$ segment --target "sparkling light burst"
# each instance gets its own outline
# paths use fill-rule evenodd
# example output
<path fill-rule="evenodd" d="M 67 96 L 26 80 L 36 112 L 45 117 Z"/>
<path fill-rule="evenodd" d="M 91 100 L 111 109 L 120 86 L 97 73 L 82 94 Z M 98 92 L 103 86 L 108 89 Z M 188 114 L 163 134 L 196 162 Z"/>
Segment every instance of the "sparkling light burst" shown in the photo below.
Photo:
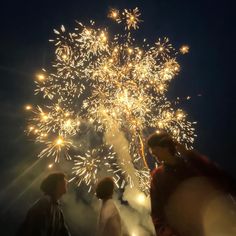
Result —
<path fill-rule="evenodd" d="M 112 146 L 108 149 L 108 153 L 105 154 L 103 148 L 101 148 L 89 150 L 82 156 L 83 155 L 76 155 L 74 161 L 74 165 L 72 173 L 76 175 L 77 185 L 80 187 L 81 183 L 85 183 L 88 187 L 88 192 L 90 192 L 92 187 L 97 183 L 98 179 L 98 174 L 99 170 L 103 171 L 110 166 L 109 160 L 113 159 L 115 154 L 112 150 Z"/>
<path fill-rule="evenodd" d="M 189 46 L 188 45 L 184 45 L 180 48 L 180 52 L 183 54 L 185 54 L 189 52 Z"/>
<path fill-rule="evenodd" d="M 39 106 L 26 105 L 26 110 L 34 115 L 29 120 L 28 133 L 35 136 L 35 140 L 47 146 L 38 156 L 53 156 L 57 162 L 62 154 L 71 160 L 70 152 L 76 152 L 78 147 L 76 140 L 78 135 L 83 135 L 80 128 L 81 122 L 91 125 L 98 133 L 111 132 L 115 129 L 125 133 L 130 145 L 130 153 L 131 159 L 125 164 L 134 165 L 135 175 L 139 180 L 139 188 L 146 192 L 149 185 L 149 171 L 145 158 L 143 133 L 151 129 L 163 129 L 172 134 L 174 138 L 188 147 L 192 145 L 195 136 L 192 122 L 188 121 L 186 112 L 176 108 L 165 96 L 170 82 L 180 72 L 180 66 L 177 61 L 177 52 L 170 43 L 168 38 L 157 39 L 151 47 L 145 38 L 142 43 L 137 43 L 130 30 L 138 29 L 141 22 L 139 9 L 125 10 L 121 12 L 113 8 L 107 16 L 116 22 L 124 24 L 124 32 L 111 36 L 107 30 L 96 27 L 93 20 L 87 27 L 78 21 L 73 32 L 68 32 L 64 26 L 54 32 L 57 36 L 51 41 L 55 47 L 55 59 L 50 73 L 44 69 L 36 75 L 36 84 L 35 95 L 42 95 L 43 103 Z M 101 164 L 102 156 L 93 159 L 93 151 L 88 152 L 84 155 L 77 155 L 73 172 L 90 187 L 96 182 L 97 169 Z M 126 170 L 122 165 L 122 160 L 108 168 L 117 179 L 123 178 L 128 184 L 132 185 L 133 181 L 130 176 L 126 176 Z M 179 51 L 184 54 L 188 52 L 189 46 L 183 46 Z"/>

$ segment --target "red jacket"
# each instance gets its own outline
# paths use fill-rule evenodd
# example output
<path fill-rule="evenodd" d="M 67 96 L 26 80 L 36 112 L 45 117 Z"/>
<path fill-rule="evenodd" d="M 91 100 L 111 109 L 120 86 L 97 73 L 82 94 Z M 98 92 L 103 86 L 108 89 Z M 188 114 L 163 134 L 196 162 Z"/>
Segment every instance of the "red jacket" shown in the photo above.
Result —
<path fill-rule="evenodd" d="M 174 194 L 176 189 L 182 183 L 189 179 L 200 176 L 203 176 L 210 180 L 212 184 L 212 186 L 226 190 L 230 189 L 229 188 L 231 183 L 224 173 L 220 170 L 211 162 L 206 158 L 200 155 L 193 151 L 189 151 L 186 156 L 185 159 L 179 158 L 179 160 L 175 166 L 162 165 L 155 169 L 152 173 L 151 190 L 150 189 L 151 201 L 151 214 L 157 235 L 160 235 L 160 233 L 165 227 L 169 228 L 173 231 L 173 235 L 180 235 L 169 223 L 166 214 L 166 208 L 168 204 L 169 198 Z M 203 235 L 200 231 L 198 235 Z"/>

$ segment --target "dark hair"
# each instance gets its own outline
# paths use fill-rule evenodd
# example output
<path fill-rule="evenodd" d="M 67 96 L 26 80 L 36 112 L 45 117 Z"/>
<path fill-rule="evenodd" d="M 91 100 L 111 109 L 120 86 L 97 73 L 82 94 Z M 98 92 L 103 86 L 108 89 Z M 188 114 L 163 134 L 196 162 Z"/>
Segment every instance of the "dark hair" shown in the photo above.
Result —
<path fill-rule="evenodd" d="M 160 146 L 158 147 L 167 147 L 172 155 L 174 155 L 176 152 L 175 144 L 173 140 L 170 135 L 163 131 L 158 133 L 156 132 L 149 136 L 147 143 L 148 147 L 153 148 Z"/>
<path fill-rule="evenodd" d="M 104 200 L 102 199 L 107 199 L 112 196 L 114 189 L 114 182 L 112 178 L 110 177 L 106 177 L 104 178 L 98 182 L 97 186 L 96 187 L 96 195 L 98 198 Z"/>
<path fill-rule="evenodd" d="M 62 181 L 63 179 L 64 181 L 65 175 L 65 174 L 60 172 L 58 173 L 53 173 L 47 176 L 42 182 L 40 186 L 40 188 L 46 195 L 50 195 L 51 196 L 55 194 L 56 189 L 58 182 Z"/>

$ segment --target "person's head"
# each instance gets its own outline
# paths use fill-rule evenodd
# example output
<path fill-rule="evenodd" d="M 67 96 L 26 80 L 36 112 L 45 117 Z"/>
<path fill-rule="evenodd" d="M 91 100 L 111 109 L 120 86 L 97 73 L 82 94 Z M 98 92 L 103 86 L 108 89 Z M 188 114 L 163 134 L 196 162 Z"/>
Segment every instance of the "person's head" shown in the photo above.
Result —
<path fill-rule="evenodd" d="M 66 177 L 64 173 L 55 173 L 48 175 L 42 182 L 40 188 L 45 195 L 48 195 L 54 198 L 58 199 L 64 194 L 67 192 L 67 182 Z"/>
<path fill-rule="evenodd" d="M 157 158 L 158 161 L 162 161 L 166 162 L 170 164 L 174 162 L 175 161 L 174 158 L 173 158 L 176 152 L 176 149 L 175 144 L 172 138 L 167 133 L 163 132 L 156 132 L 151 135 L 150 136 L 147 141 L 147 145 L 149 149 L 149 151 L 153 156 Z"/>
<path fill-rule="evenodd" d="M 106 177 L 102 179 L 98 182 L 98 183 L 96 187 L 96 194 L 97 198 L 104 200 L 106 200 L 110 198 L 112 198 L 113 193 L 114 189 L 114 182 L 112 178 L 110 177 Z"/>

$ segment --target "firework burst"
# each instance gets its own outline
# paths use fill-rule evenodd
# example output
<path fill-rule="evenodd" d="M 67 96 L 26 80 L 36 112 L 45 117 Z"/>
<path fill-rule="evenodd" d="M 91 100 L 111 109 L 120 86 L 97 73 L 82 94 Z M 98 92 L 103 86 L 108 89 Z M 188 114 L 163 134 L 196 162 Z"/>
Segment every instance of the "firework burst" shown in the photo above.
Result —
<path fill-rule="evenodd" d="M 63 154 L 67 159 L 71 159 L 70 150 L 76 147 L 76 140 L 79 135 L 84 135 L 80 128 L 81 122 L 88 123 L 100 134 L 107 132 L 113 133 L 115 129 L 124 132 L 130 146 L 130 159 L 123 161 L 122 157 L 117 156 L 118 160 L 115 164 L 107 162 L 109 172 L 113 173 L 117 183 L 123 178 L 123 185 L 127 183 L 131 185 L 135 182 L 132 178 L 138 178 L 139 186 L 145 193 L 149 184 L 149 171 L 145 157 L 143 141 L 143 132 L 153 128 L 166 130 L 177 140 L 191 148 L 195 136 L 192 122 L 188 121 L 186 112 L 178 109 L 167 99 L 166 94 L 170 82 L 180 72 L 180 66 L 177 61 L 177 53 L 167 38 L 159 39 L 151 46 L 144 39 L 142 44 L 137 44 L 130 31 L 138 29 L 141 22 L 139 8 L 134 9 L 121 11 L 112 8 L 107 16 L 116 22 L 125 24 L 123 33 L 109 35 L 108 30 L 96 27 L 95 22 L 91 20 L 88 27 L 77 21 L 73 32 L 68 32 L 64 26 L 54 30 L 56 37 L 50 41 L 55 45 L 55 59 L 49 72 L 44 69 L 36 77 L 36 84 L 35 95 L 42 96 L 44 104 L 39 106 L 26 105 L 26 110 L 32 114 L 29 124 L 28 133 L 35 136 L 35 140 L 45 145 L 39 156 L 53 156 L 57 162 Z M 95 149 L 82 155 L 75 155 L 75 165 L 72 172 L 79 178 L 78 185 L 83 182 L 91 188 L 96 183 L 98 170 L 106 159 L 106 155 L 98 155 Z M 184 46 L 179 50 L 182 54 L 187 53 L 190 47 Z M 125 166 L 133 166 L 134 173 L 127 173 Z"/>
<path fill-rule="evenodd" d="M 46 148 L 41 151 L 38 156 L 41 158 L 45 156 L 48 157 L 53 157 L 55 158 L 55 162 L 59 162 L 61 156 L 65 157 L 67 160 L 71 160 L 71 157 L 68 152 L 73 146 L 72 142 L 63 138 L 64 137 L 58 137 L 54 140 L 50 141 L 44 141 L 40 140 L 40 142 L 42 142 L 46 144 Z"/>
<path fill-rule="evenodd" d="M 110 165 L 109 161 L 113 159 L 115 154 L 112 150 L 111 146 L 105 154 L 105 149 L 101 147 L 101 148 L 89 150 L 82 156 L 83 155 L 76 155 L 74 161 L 74 166 L 72 169 L 72 174 L 76 175 L 74 177 L 77 181 L 77 185 L 80 186 L 82 182 L 88 186 L 88 192 L 90 192 L 93 186 L 97 183 L 99 176 L 99 172 L 104 172 L 105 169 L 110 167 Z"/>

